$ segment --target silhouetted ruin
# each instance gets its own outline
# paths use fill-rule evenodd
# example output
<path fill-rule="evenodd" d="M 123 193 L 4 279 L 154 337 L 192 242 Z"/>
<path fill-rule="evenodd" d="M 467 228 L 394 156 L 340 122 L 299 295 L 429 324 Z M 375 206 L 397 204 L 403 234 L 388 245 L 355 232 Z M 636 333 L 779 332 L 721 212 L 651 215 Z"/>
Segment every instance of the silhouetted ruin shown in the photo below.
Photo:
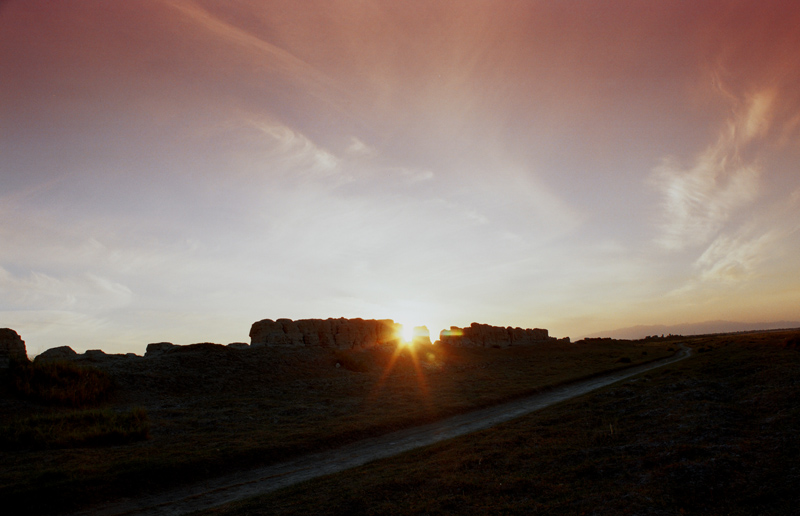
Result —
<path fill-rule="evenodd" d="M 241 350 L 262 347 L 300 347 L 346 349 L 366 349 L 383 345 L 394 345 L 402 343 L 401 332 L 402 326 L 390 319 L 330 318 L 297 320 L 283 319 L 263 319 L 252 324 L 249 335 L 250 343 L 236 342 L 223 346 L 216 343 L 212 346 Z M 557 339 L 549 337 L 547 329 L 527 329 L 507 327 L 497 327 L 485 324 L 473 323 L 469 327 L 459 328 L 454 326 L 449 330 L 443 330 L 437 343 L 459 347 L 491 347 L 500 348 L 529 345 L 551 341 L 570 342 L 569 338 Z M 145 357 L 132 353 L 118 354 L 108 354 L 98 349 L 77 353 L 69 346 L 60 346 L 46 350 L 35 358 L 35 362 L 66 361 L 97 363 L 143 358 L 150 359 L 178 351 L 188 347 L 166 342 L 147 344 Z M 0 328 L 0 367 L 7 367 L 11 359 L 27 360 L 24 341 L 13 330 Z M 413 329 L 412 344 L 417 345 L 431 345 L 431 340 L 427 326 L 418 326 Z M 190 344 L 196 348 L 202 344 Z"/>
<path fill-rule="evenodd" d="M 378 320 L 350 319 L 340 318 L 338 319 L 307 319 L 294 321 L 289 319 L 264 319 L 253 324 L 250 331 L 251 346 L 323 347 L 344 349 L 367 348 L 383 344 L 396 343 L 399 339 L 399 333 L 401 326 L 390 319 Z"/>
<path fill-rule="evenodd" d="M 440 334 L 440 343 L 447 345 L 461 347 L 496 347 L 503 348 L 507 347 L 529 345 L 558 340 L 549 336 L 547 329 L 527 329 L 507 327 L 498 327 L 485 324 L 473 323 L 468 327 L 460 328 L 453 326 L 448 330 L 443 330 Z M 569 342 L 568 338 L 564 341 Z"/>
<path fill-rule="evenodd" d="M 19 335 L 13 330 L 9 328 L 0 328 L 0 368 L 8 368 L 12 361 L 27 361 L 28 359 L 25 344 Z"/>

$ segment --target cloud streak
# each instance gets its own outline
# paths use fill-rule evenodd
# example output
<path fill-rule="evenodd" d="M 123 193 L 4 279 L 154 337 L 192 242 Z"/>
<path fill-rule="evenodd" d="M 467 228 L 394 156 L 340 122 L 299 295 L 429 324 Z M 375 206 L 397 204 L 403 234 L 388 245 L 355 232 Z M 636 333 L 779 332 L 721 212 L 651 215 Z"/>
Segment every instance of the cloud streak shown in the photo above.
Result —
<path fill-rule="evenodd" d="M 717 236 L 720 231 L 736 213 L 756 200 L 759 194 L 760 180 L 763 170 L 757 159 L 746 159 L 745 151 L 748 145 L 768 131 L 771 112 L 775 95 L 769 91 L 763 91 L 748 99 L 740 113 L 728 121 L 715 142 L 699 154 L 691 166 L 683 168 L 675 159 L 666 158 L 654 171 L 650 179 L 663 194 L 661 233 L 655 242 L 667 250 L 678 250 L 705 244 Z"/>
<path fill-rule="evenodd" d="M 698 259 L 695 264 L 700 273 L 699 280 L 704 281 L 711 281 L 732 283 L 744 281 L 752 278 L 757 267 L 765 260 L 769 250 L 777 238 L 776 232 L 769 231 L 762 235 L 754 237 L 745 236 L 733 237 L 726 235 L 722 235 L 715 239 Z"/>
<path fill-rule="evenodd" d="M 337 84 L 328 76 L 290 52 L 265 40 L 254 34 L 227 22 L 216 16 L 196 3 L 189 0 L 182 0 L 177 2 L 165 2 L 164 5 L 179 11 L 196 25 L 223 40 L 259 55 L 262 59 L 260 63 L 288 77 L 295 79 L 301 79 L 305 87 L 314 92 L 321 98 L 331 100 L 330 92 L 338 90 Z"/>
<path fill-rule="evenodd" d="M 130 288 L 112 280 L 90 273 L 60 277 L 34 271 L 25 276 L 17 276 L 0 266 L 0 306 L 4 310 L 40 310 L 71 311 L 97 314 L 120 308 L 130 304 L 133 294 Z"/>

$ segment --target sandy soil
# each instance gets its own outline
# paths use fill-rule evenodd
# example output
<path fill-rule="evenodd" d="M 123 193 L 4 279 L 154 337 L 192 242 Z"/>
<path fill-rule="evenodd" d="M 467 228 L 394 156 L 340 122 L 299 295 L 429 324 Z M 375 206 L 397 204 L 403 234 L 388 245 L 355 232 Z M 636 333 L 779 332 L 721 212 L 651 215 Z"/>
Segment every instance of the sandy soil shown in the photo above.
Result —
<path fill-rule="evenodd" d="M 266 493 L 308 480 L 359 466 L 372 461 L 393 456 L 413 449 L 487 428 L 645 372 L 686 358 L 692 353 L 687 347 L 672 357 L 563 386 L 522 399 L 444 419 L 437 422 L 403 430 L 364 440 L 336 449 L 309 455 L 269 466 L 235 473 L 191 485 L 138 498 L 120 500 L 110 504 L 85 509 L 77 514 L 93 516 L 146 515 L 180 515 L 217 506 Z"/>

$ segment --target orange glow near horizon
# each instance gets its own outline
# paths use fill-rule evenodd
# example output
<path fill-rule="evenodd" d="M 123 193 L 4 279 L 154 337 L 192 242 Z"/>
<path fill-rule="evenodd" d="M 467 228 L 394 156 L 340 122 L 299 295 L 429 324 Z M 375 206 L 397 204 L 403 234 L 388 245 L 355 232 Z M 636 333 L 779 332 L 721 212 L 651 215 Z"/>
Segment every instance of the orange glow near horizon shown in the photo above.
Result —
<path fill-rule="evenodd" d="M 427 384 L 427 380 L 423 371 L 417 351 L 416 346 L 410 346 L 409 348 L 416 376 L 417 382 L 422 393 L 424 402 L 427 408 L 431 408 L 430 392 Z"/>
<path fill-rule="evenodd" d="M 425 353 L 424 348 L 418 348 L 417 343 L 421 338 L 429 337 L 426 326 L 401 325 L 398 334 L 399 340 L 384 370 L 372 390 L 369 398 L 373 400 L 377 398 L 404 353 L 407 353 L 413 367 L 415 379 L 423 399 L 423 403 L 428 409 L 432 409 L 431 395 L 422 363 L 420 353 Z M 433 354 L 429 353 L 425 356 L 430 361 Z"/>
<path fill-rule="evenodd" d="M 430 339 L 432 343 L 434 339 L 429 336 L 431 335 L 427 325 L 415 325 L 398 323 L 400 327 L 397 333 L 397 337 L 399 338 L 402 345 L 411 346 L 416 342 L 421 340 Z"/>

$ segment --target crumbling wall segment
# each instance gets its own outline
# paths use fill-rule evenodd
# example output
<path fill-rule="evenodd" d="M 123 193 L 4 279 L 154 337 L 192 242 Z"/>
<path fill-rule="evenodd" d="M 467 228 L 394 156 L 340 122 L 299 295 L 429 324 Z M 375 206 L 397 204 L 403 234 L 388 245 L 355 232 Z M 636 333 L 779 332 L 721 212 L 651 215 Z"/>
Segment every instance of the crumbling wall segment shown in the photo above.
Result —
<path fill-rule="evenodd" d="M 24 362 L 28 361 L 27 353 L 25 343 L 17 332 L 9 328 L 0 328 L 0 369 L 4 369 L 9 367 L 12 361 Z"/>
<path fill-rule="evenodd" d="M 254 323 L 250 329 L 251 346 L 326 347 L 343 349 L 366 348 L 397 341 L 400 325 L 389 319 L 381 320 L 349 319 L 339 318 L 337 319 L 307 319 L 294 321 L 289 319 L 265 319 Z"/>
<path fill-rule="evenodd" d="M 547 329 L 529 329 L 506 327 L 498 327 L 485 324 L 473 323 L 468 327 L 463 328 L 453 327 L 448 330 L 443 330 L 440 334 L 440 343 L 458 347 L 503 347 L 532 345 L 554 339 L 550 338 Z"/>

